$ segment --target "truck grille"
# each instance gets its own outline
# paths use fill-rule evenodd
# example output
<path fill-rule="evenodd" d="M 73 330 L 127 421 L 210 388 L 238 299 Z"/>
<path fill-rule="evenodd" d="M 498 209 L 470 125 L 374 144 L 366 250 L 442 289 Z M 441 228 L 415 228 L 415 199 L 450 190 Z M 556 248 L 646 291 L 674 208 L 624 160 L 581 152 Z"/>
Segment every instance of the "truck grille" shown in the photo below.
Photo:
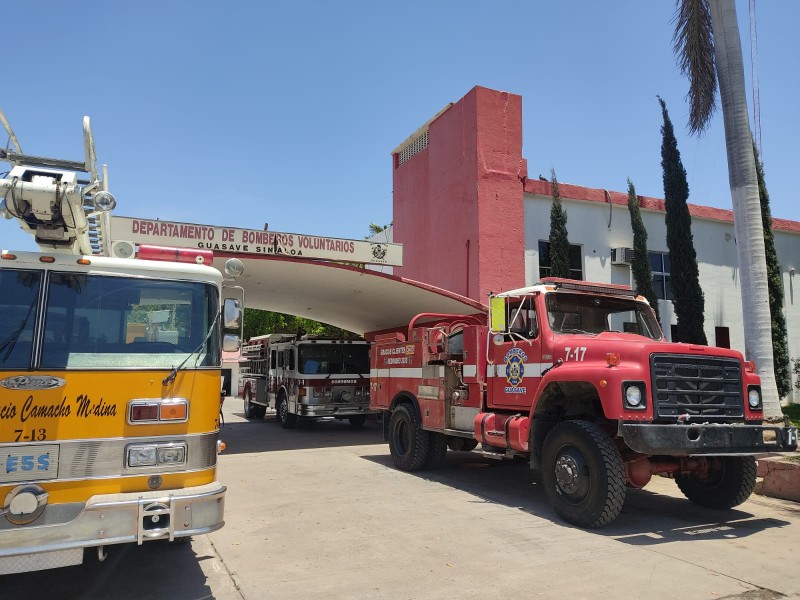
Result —
<path fill-rule="evenodd" d="M 654 409 L 654 419 L 659 420 L 674 421 L 678 416 L 686 414 L 691 418 L 700 418 L 711 421 L 735 421 L 743 418 L 743 406 L 741 368 L 738 360 L 731 358 L 690 355 L 656 354 L 650 356 Z"/>

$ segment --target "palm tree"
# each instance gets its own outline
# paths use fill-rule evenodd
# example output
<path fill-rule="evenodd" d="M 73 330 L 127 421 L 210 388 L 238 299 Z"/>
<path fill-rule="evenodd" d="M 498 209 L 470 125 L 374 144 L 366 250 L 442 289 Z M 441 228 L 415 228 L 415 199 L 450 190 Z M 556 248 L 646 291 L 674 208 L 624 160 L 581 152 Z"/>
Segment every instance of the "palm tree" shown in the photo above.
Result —
<path fill-rule="evenodd" d="M 365 236 L 365 240 L 375 236 L 380 233 L 384 233 L 384 234 L 388 233 L 388 229 L 392 226 L 392 223 L 385 225 L 381 225 L 374 223 L 369 223 L 369 235 Z"/>
<path fill-rule="evenodd" d="M 682 72 L 688 76 L 690 83 L 689 99 L 690 103 L 689 127 L 692 133 L 702 133 L 709 123 L 715 108 L 716 84 L 718 80 L 722 106 L 739 266 L 745 339 L 745 354 L 749 360 L 754 360 L 761 378 L 765 420 L 779 420 L 782 414 L 774 376 L 766 260 L 757 178 L 747 106 L 741 43 L 734 0 L 678 0 L 675 24 L 674 44 Z"/>

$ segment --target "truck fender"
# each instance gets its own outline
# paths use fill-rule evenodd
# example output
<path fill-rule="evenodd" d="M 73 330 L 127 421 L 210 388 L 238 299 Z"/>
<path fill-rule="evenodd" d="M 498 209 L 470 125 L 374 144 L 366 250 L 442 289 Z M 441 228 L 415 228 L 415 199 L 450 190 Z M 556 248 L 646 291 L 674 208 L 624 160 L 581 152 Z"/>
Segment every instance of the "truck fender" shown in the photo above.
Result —
<path fill-rule="evenodd" d="M 415 395 L 409 392 L 399 392 L 393 399 L 390 405 L 388 412 L 392 413 L 399 404 L 409 404 L 415 412 L 417 418 L 421 419 L 421 411 Z"/>
<path fill-rule="evenodd" d="M 594 421 L 606 419 L 600 399 L 599 391 L 591 382 L 576 380 L 566 380 L 562 378 L 563 372 L 558 374 L 559 368 L 546 373 L 536 390 L 535 399 L 530 412 L 530 438 L 529 445 L 531 456 L 531 469 L 539 469 L 544 440 L 551 429 L 560 421 L 573 418 L 581 418 Z"/>
<path fill-rule="evenodd" d="M 397 394 L 392 400 L 386 413 L 382 418 L 383 426 L 383 433 L 384 441 L 389 441 L 389 423 L 391 414 L 400 404 L 405 404 L 411 407 L 420 423 L 422 422 L 421 417 L 421 411 L 417 400 L 414 394 L 406 391 Z"/>

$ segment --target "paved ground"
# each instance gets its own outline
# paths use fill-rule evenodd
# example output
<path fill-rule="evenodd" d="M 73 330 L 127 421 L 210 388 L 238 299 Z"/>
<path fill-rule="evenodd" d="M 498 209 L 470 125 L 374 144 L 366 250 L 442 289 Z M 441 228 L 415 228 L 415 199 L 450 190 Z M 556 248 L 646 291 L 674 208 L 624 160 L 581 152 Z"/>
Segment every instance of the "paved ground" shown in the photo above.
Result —
<path fill-rule="evenodd" d="M 672 481 L 658 478 L 645 490 L 630 492 L 621 517 L 611 526 L 599 531 L 585 531 L 562 524 L 548 506 L 541 486 L 533 482 L 526 465 L 491 462 L 468 454 L 449 453 L 445 469 L 413 475 L 395 470 L 377 423 L 353 432 L 347 423 L 325 422 L 288 431 L 280 428 L 269 415 L 264 422 L 245 422 L 239 401 L 228 399 L 223 434 L 228 447 L 221 459 L 220 479 L 228 485 L 225 529 L 182 546 L 162 544 L 113 548 L 107 561 L 35 574 L 0 577 L 0 598 L 88 598 L 192 600 L 211 597 L 221 600 L 291 599 L 594 598 L 736 598 L 749 599 L 800 598 L 800 580 L 796 566 L 800 557 L 800 504 L 756 496 L 734 511 L 722 513 L 696 508 L 683 499 Z"/>

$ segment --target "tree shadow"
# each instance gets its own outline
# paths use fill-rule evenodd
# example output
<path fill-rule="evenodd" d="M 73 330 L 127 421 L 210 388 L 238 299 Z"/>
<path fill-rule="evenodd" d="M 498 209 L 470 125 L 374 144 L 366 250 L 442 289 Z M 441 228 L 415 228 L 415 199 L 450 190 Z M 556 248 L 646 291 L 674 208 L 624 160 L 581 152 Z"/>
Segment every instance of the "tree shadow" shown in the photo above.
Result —
<path fill-rule="evenodd" d="M 647 490 L 628 489 L 622 512 L 614 522 L 603 528 L 586 531 L 636 546 L 649 546 L 676 541 L 740 539 L 766 530 L 784 527 L 792 523 L 787 520 L 757 517 L 747 510 L 747 504 L 731 510 L 721 511 L 696 506 L 682 497 L 676 497 Z M 526 462 L 516 463 L 485 458 L 470 452 L 448 452 L 444 468 L 405 473 L 476 495 L 476 502 L 495 503 L 518 509 L 566 528 L 576 528 L 561 520 L 550 505 L 539 477 Z M 362 458 L 395 469 L 393 462 L 388 454 L 375 455 L 363 455 Z"/>
<path fill-rule="evenodd" d="M 294 429 L 283 429 L 273 415 L 268 415 L 262 420 L 228 422 L 220 428 L 220 438 L 227 445 L 223 455 L 320 448 L 384 444 L 381 424 L 368 420 L 362 427 L 356 428 L 352 427 L 347 420 L 300 420 Z"/>

